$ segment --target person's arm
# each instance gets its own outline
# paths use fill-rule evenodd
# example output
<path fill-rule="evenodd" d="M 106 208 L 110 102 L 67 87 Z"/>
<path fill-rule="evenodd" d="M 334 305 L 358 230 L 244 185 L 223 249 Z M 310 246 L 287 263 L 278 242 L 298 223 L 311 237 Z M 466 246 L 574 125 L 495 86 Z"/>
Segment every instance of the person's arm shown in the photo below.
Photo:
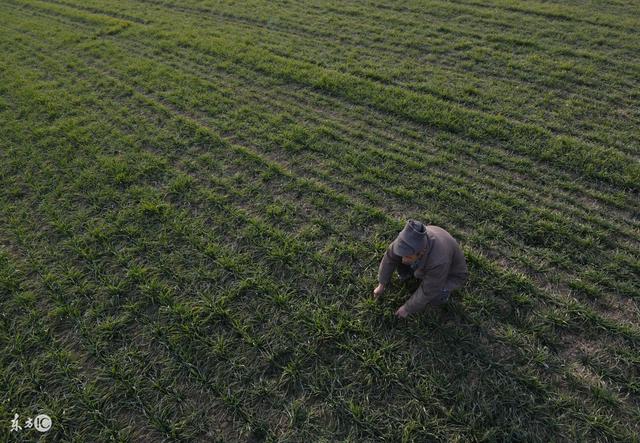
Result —
<path fill-rule="evenodd" d="M 446 282 L 450 265 L 446 263 L 435 266 L 426 270 L 420 287 L 414 293 L 396 313 L 399 317 L 404 317 L 411 314 L 422 311 L 433 299 L 439 295 Z"/>
<path fill-rule="evenodd" d="M 378 281 L 382 286 L 386 286 L 389 284 L 392 275 L 397 266 L 402 263 L 402 257 L 395 254 L 392 250 L 392 245 L 389 245 L 380 263 L 379 268 L 378 277 Z"/>

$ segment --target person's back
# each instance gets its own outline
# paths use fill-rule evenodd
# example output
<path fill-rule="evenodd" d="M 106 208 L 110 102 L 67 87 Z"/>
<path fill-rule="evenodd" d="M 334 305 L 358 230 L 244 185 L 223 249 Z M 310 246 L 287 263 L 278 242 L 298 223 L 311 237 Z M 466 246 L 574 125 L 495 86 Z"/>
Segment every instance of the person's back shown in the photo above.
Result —
<path fill-rule="evenodd" d="M 440 227 L 433 225 L 426 225 L 428 241 L 427 251 L 425 255 L 426 259 L 419 265 L 414 274 L 424 273 L 424 269 L 430 269 L 441 264 L 449 264 L 449 270 L 448 274 L 467 275 L 467 270 L 466 261 L 463 253 L 457 241 L 447 231 Z M 423 278 L 423 275 L 416 275 L 417 278 Z"/>

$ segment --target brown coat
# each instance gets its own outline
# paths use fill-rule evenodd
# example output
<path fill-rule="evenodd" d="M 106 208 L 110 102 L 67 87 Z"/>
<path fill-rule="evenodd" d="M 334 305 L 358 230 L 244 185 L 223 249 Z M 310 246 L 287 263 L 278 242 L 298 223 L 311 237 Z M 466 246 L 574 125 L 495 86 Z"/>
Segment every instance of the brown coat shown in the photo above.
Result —
<path fill-rule="evenodd" d="M 449 292 L 461 286 L 466 280 L 468 276 L 468 271 L 464 254 L 457 242 L 446 230 L 434 225 L 427 225 L 427 247 L 423 256 L 417 261 L 413 275 L 422 281 L 420 286 L 412 298 L 404 305 L 413 311 L 422 309 L 429 301 L 438 297 L 444 289 Z M 394 254 L 390 245 L 387 249 L 379 267 L 378 281 L 386 286 L 390 282 L 392 273 L 399 266 L 408 272 L 410 269 L 402 264 L 402 257 Z M 416 297 L 422 299 L 417 307 L 415 301 Z"/>

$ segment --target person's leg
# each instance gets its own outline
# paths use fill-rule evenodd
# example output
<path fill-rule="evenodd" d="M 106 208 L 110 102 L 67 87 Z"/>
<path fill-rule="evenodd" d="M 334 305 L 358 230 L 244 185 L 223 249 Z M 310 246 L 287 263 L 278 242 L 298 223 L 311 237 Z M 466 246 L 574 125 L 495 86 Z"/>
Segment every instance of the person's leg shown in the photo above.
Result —
<path fill-rule="evenodd" d="M 467 274 L 455 274 L 453 275 L 449 275 L 445 284 L 441 291 L 440 296 L 434 303 L 436 305 L 442 304 L 447 302 L 451 293 L 455 290 L 463 286 L 466 282 L 467 278 Z"/>
<path fill-rule="evenodd" d="M 466 283 L 469 274 L 450 274 L 445 282 L 444 289 L 448 291 L 448 292 L 452 292 L 457 289 L 461 287 Z"/>
<path fill-rule="evenodd" d="M 411 297 L 407 300 L 403 306 L 408 314 L 410 315 L 424 310 L 427 305 L 431 305 L 438 304 L 438 299 L 440 298 L 440 294 L 436 294 L 435 296 L 427 296 L 423 291 L 420 285 L 414 292 Z"/>
<path fill-rule="evenodd" d="M 421 284 L 403 306 L 409 315 L 424 310 L 427 305 L 434 307 L 439 306 L 447 302 L 452 291 L 463 286 L 467 279 L 467 274 L 456 274 L 449 276 L 442 289 L 435 294 L 428 296 L 422 291 L 422 286 Z"/>

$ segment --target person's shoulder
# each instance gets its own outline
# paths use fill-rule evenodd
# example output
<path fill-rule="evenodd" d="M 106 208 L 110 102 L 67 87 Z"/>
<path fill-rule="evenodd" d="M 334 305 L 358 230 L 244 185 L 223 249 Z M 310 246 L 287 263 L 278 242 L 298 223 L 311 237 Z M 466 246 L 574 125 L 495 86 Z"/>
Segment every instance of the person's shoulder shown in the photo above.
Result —
<path fill-rule="evenodd" d="M 394 242 L 391 242 L 387 247 L 387 248 L 385 252 L 390 258 L 395 259 L 401 259 L 402 257 L 396 254 L 393 250 Z"/>

